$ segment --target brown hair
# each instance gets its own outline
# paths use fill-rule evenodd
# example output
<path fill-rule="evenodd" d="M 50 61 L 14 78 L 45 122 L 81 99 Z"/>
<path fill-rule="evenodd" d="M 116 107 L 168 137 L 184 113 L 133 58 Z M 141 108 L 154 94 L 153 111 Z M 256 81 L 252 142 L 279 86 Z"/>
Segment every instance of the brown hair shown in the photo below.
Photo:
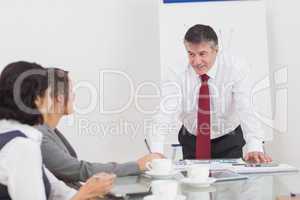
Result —
<path fill-rule="evenodd" d="M 21 123 L 29 125 L 35 125 L 43 123 L 43 118 L 36 105 L 35 100 L 39 97 L 44 96 L 46 91 L 48 87 L 48 74 L 46 69 L 40 65 L 36 63 L 32 63 L 24 61 L 19 61 L 7 65 L 2 72 L 0 76 L 0 120 L 4 119 L 15 120 Z"/>
<path fill-rule="evenodd" d="M 65 105 L 67 104 L 69 97 L 69 82 L 68 71 L 63 70 L 59 68 L 47 68 L 48 73 L 49 77 L 49 84 L 51 91 L 51 96 L 56 97 L 59 95 L 64 95 L 65 99 Z"/>

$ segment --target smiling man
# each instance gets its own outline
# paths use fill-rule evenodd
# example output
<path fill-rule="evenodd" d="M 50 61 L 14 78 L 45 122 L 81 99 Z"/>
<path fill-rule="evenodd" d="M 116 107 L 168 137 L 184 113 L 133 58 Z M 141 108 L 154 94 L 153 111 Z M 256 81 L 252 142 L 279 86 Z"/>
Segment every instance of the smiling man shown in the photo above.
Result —
<path fill-rule="evenodd" d="M 183 73 L 178 76 L 181 90 L 178 101 L 180 105 L 172 106 L 177 108 L 175 113 L 169 114 L 163 113 L 164 118 L 160 118 L 160 123 L 168 121 L 171 118 L 177 118 L 182 124 L 178 137 L 179 141 L 183 148 L 183 159 L 240 158 L 244 156 L 245 160 L 256 162 L 269 162 L 272 160 L 270 156 L 266 155 L 263 150 L 264 133 L 260 125 L 260 123 L 254 115 L 251 105 L 251 85 L 248 66 L 240 60 L 232 56 L 219 51 L 217 33 L 209 26 L 198 24 L 188 30 L 184 38 L 184 43 L 188 56 L 189 64 Z M 166 103 L 163 107 L 173 107 Z M 245 153 L 243 155 L 243 148 L 246 143 Z"/>

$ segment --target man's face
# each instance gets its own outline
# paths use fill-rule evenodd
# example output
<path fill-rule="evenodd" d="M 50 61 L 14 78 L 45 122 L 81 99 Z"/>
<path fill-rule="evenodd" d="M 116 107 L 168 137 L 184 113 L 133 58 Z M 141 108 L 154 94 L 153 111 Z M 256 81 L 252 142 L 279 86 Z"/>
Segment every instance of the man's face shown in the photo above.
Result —
<path fill-rule="evenodd" d="M 187 51 L 188 55 L 189 62 L 195 71 L 199 76 L 207 73 L 211 68 L 214 65 L 218 50 L 218 48 L 213 46 L 212 42 L 193 43 L 187 42 L 185 40 L 184 44 Z"/>

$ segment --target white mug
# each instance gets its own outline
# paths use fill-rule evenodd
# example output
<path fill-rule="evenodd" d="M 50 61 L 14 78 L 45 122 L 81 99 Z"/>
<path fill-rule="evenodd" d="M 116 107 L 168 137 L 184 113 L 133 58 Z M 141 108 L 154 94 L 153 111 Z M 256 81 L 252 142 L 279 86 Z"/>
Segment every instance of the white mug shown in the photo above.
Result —
<path fill-rule="evenodd" d="M 209 166 L 205 165 L 195 165 L 190 167 L 189 167 L 187 171 L 187 174 L 189 178 L 196 179 L 199 181 L 206 181 L 209 176 Z"/>
<path fill-rule="evenodd" d="M 178 184 L 176 181 L 172 180 L 155 180 L 157 181 L 152 181 L 151 186 L 152 194 L 160 199 L 167 200 L 175 200 L 178 194 Z"/>
<path fill-rule="evenodd" d="M 169 174 L 171 173 L 173 169 L 173 165 L 172 160 L 168 159 L 155 159 L 150 162 L 146 163 L 146 169 L 149 170 L 150 170 L 155 173 L 162 174 Z"/>

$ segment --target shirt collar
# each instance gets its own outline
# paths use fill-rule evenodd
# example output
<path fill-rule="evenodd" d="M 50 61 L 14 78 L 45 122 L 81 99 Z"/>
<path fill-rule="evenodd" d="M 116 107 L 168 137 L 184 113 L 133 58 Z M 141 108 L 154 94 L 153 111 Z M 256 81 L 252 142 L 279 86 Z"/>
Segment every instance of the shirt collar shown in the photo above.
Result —
<path fill-rule="evenodd" d="M 219 61 L 219 57 L 217 54 L 215 61 L 215 62 L 211 68 L 208 72 L 207 75 L 211 78 L 215 79 L 217 73 Z"/>
<path fill-rule="evenodd" d="M 40 125 L 46 128 L 47 130 L 54 131 L 55 129 L 56 128 L 51 128 L 48 124 L 44 123 L 43 125 Z"/>
<path fill-rule="evenodd" d="M 215 62 L 211 68 L 207 73 L 207 75 L 211 78 L 215 79 L 216 77 L 219 64 L 219 57 L 217 54 L 215 61 Z M 192 66 L 189 63 L 189 69 L 192 70 L 192 75 L 198 79 L 199 78 Z"/>

